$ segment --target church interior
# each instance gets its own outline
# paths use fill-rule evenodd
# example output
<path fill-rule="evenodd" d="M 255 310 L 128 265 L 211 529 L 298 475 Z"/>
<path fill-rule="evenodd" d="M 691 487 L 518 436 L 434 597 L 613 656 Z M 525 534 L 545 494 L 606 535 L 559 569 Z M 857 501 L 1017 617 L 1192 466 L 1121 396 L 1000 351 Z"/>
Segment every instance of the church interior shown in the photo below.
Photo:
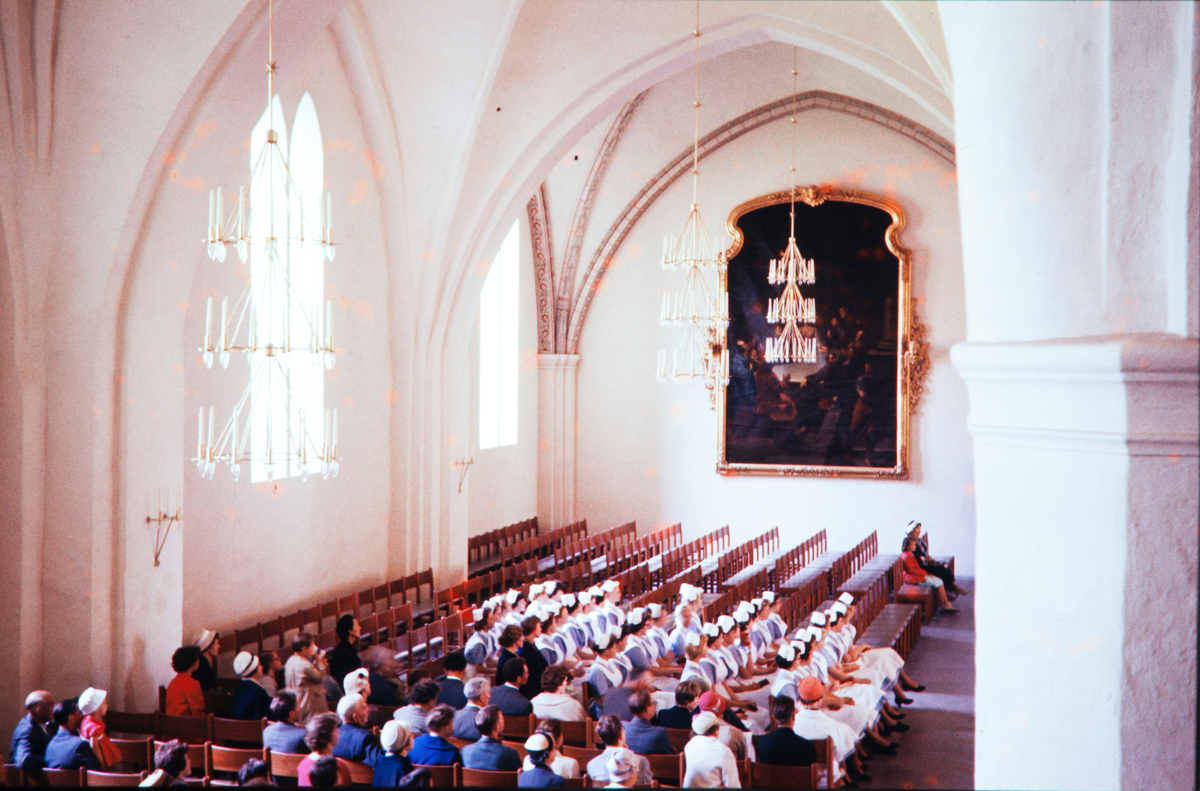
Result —
<path fill-rule="evenodd" d="M 240 650 L 285 649 L 299 630 L 325 634 L 348 611 L 398 653 L 394 605 L 413 599 L 412 630 L 458 613 L 460 646 L 490 596 L 552 580 L 572 595 L 616 579 L 620 623 L 652 602 L 674 608 L 695 584 L 705 620 L 738 615 L 740 602 L 773 589 L 792 628 L 851 588 L 864 640 L 876 607 L 905 619 L 884 642 L 916 672 L 939 664 L 931 645 L 954 644 L 972 736 L 965 779 L 978 788 L 1195 789 L 1200 396 L 1200 18 L 1195 2 L 654 0 L 6 0 L 0 4 L 0 339 L 0 524 L 6 551 L 0 554 L 0 732 L 13 732 L 34 689 L 63 700 L 102 688 L 112 712 L 156 712 L 178 648 L 219 633 L 218 675 L 233 679 Z M 933 587 L 910 593 L 900 552 L 914 520 L 963 583 L 958 617 Z M 780 265 L 789 233 L 816 263 L 815 282 Z M 916 716 L 901 781 L 930 788 L 918 749 Z M 817 574 L 812 559 L 827 558 L 815 600 L 785 583 Z M 798 287 L 800 317 L 774 322 L 767 314 Z"/>

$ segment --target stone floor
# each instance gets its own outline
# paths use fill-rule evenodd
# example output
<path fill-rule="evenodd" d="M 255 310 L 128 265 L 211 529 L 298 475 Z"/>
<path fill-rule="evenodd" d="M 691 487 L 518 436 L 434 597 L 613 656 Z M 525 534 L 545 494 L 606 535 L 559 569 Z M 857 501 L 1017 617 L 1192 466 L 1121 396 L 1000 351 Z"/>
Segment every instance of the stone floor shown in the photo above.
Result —
<path fill-rule="evenodd" d="M 910 676 L 927 687 L 926 691 L 912 694 L 914 704 L 903 707 L 912 730 L 892 737 L 901 745 L 895 757 L 877 756 L 867 766 L 872 781 L 860 784 L 861 788 L 883 789 L 968 789 L 974 787 L 974 739 L 975 639 L 973 598 L 973 594 L 959 597 L 954 604 L 962 611 L 957 614 L 940 614 L 923 627 L 919 641 L 907 660 L 906 670 Z M 962 578 L 961 585 L 973 590 L 974 580 Z"/>

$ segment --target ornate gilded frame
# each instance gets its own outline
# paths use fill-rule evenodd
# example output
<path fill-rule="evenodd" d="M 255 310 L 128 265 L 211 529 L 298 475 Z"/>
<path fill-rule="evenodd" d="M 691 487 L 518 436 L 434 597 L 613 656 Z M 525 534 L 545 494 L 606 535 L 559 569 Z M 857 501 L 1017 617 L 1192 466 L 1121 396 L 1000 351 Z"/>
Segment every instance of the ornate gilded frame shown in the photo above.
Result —
<path fill-rule="evenodd" d="M 718 444 L 717 472 L 723 475 L 754 475 L 896 479 L 908 479 L 911 417 L 916 412 L 930 364 L 924 327 L 916 316 L 914 299 L 911 294 L 911 251 L 901 244 L 900 235 L 906 224 L 905 212 L 895 200 L 866 192 L 809 186 L 796 190 L 796 199 L 814 208 L 828 201 L 842 201 L 867 205 L 887 212 L 893 220 L 883 236 L 887 248 L 898 260 L 898 265 L 897 314 L 898 325 L 896 403 L 896 465 L 890 468 L 794 464 L 768 464 L 729 462 L 726 458 L 727 415 L 725 386 L 719 386 L 716 393 Z M 745 240 L 737 222 L 743 215 L 760 208 L 790 202 L 793 193 L 789 190 L 758 197 L 736 207 L 729 216 L 727 227 L 734 240 L 726 255 L 726 260 L 732 260 L 742 248 Z M 728 294 L 727 275 L 723 273 L 718 287 L 722 294 Z M 724 344 L 730 343 L 727 330 Z"/>

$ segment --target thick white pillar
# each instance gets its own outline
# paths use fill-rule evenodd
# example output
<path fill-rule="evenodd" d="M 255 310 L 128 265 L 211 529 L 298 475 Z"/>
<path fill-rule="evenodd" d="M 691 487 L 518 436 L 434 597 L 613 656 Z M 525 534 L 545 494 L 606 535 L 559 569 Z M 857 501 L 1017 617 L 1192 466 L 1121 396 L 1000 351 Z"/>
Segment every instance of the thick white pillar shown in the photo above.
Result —
<path fill-rule="evenodd" d="M 1195 146 L 1192 3 L 968 3 L 939 3 L 953 73 L 968 342 L 952 349 L 952 359 L 967 384 L 975 452 L 977 528 L 976 783 L 977 788 L 1181 788 L 1193 786 L 1196 698 L 1197 466 L 1198 359 L 1196 225 L 1188 188 L 1200 174 Z"/>
<path fill-rule="evenodd" d="M 539 354 L 538 494 L 537 513 L 540 529 L 545 530 L 554 529 L 575 521 L 576 445 L 577 426 L 576 421 L 578 368 L 580 356 L 568 354 Z"/>

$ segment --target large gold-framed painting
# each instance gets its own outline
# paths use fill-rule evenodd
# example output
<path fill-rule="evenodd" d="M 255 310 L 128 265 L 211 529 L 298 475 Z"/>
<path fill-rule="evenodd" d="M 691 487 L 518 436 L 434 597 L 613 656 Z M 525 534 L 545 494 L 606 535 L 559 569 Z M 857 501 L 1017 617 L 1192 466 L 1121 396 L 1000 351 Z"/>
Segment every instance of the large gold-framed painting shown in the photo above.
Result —
<path fill-rule="evenodd" d="M 795 239 L 802 257 L 814 261 L 813 283 L 801 286 L 803 298 L 815 300 L 815 321 L 797 324 L 802 338 L 816 344 L 815 361 L 769 362 L 767 341 L 776 342 L 783 325 L 768 322 L 768 308 L 785 287 L 768 283 L 772 259 L 779 259 L 788 245 L 792 191 L 776 193 L 745 202 L 732 212 L 727 226 L 735 241 L 728 253 L 728 270 L 720 283 L 729 300 L 729 384 L 718 390 L 718 473 L 735 474 L 908 478 L 909 423 L 929 363 L 923 329 L 914 315 L 910 289 L 911 254 L 899 241 L 906 218 L 900 205 L 889 198 L 862 192 L 808 186 L 795 192 Z"/>

